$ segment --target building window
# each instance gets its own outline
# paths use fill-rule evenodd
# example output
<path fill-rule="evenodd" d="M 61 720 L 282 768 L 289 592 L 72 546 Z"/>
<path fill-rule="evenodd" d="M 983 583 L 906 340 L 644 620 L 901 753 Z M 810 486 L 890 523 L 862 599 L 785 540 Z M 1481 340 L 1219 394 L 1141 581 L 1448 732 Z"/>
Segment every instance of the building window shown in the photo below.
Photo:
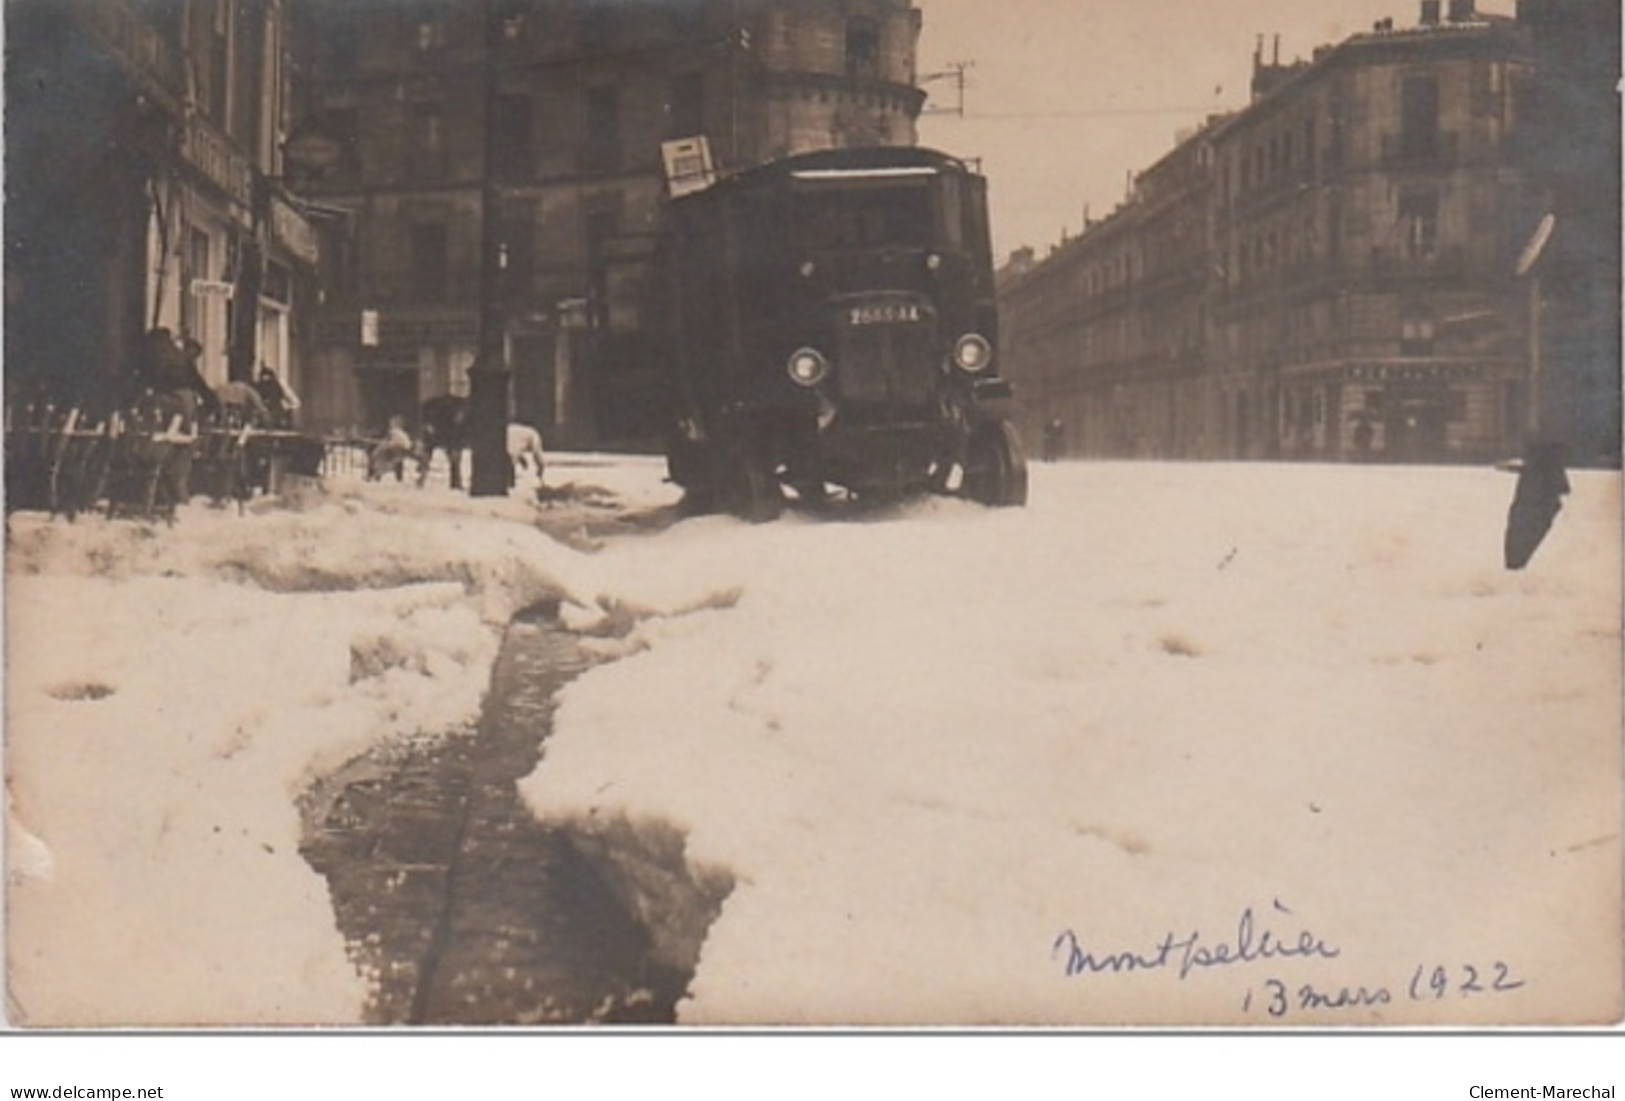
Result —
<path fill-rule="evenodd" d="M 587 90 L 585 110 L 585 165 L 587 169 L 601 171 L 614 170 L 620 166 L 619 105 L 618 89 L 614 86 L 603 86 Z"/>
<path fill-rule="evenodd" d="M 443 171 L 445 164 L 443 108 L 438 102 L 414 104 L 410 109 L 411 123 L 411 170 L 419 174 L 435 175 Z"/>
<path fill-rule="evenodd" d="M 230 100 L 230 82 L 232 23 L 232 4 L 217 2 L 206 5 L 192 5 L 190 9 L 188 43 L 193 60 L 192 78 L 195 83 L 196 104 L 210 119 L 223 126 L 227 123 Z"/>
<path fill-rule="evenodd" d="M 437 54 L 446 48 L 446 24 L 444 14 L 432 13 L 420 19 L 416 24 L 414 35 L 414 44 L 418 54 L 425 57 Z"/>
<path fill-rule="evenodd" d="M 1434 350 L 1436 325 L 1432 313 L 1426 307 L 1413 304 L 1404 309 L 1401 324 L 1401 354 L 1408 356 L 1422 356 L 1431 355 Z"/>
<path fill-rule="evenodd" d="M 1334 87 L 1329 99 L 1327 113 L 1328 129 L 1327 146 L 1325 152 L 1325 164 L 1328 170 L 1336 170 L 1342 167 L 1344 154 L 1344 137 L 1345 129 L 1344 114 L 1345 104 L 1341 89 Z"/>
<path fill-rule="evenodd" d="M 208 321 L 207 298 L 195 284 L 199 281 L 211 281 L 213 276 L 211 239 L 206 231 L 192 226 L 187 232 L 186 271 L 190 283 L 181 300 L 182 309 L 180 321 L 182 334 L 190 336 L 206 348 L 208 344 Z"/>
<path fill-rule="evenodd" d="M 508 203 L 503 206 L 499 230 L 500 246 L 499 258 L 502 266 L 502 281 L 508 296 L 522 296 L 530 291 L 534 272 L 535 214 L 531 203 Z"/>
<path fill-rule="evenodd" d="M 600 210 L 588 214 L 585 221 L 586 242 L 589 273 L 589 316 L 594 330 L 606 330 L 609 325 L 610 308 L 609 263 L 606 255 L 608 243 L 618 234 L 619 218 L 615 211 Z"/>
<path fill-rule="evenodd" d="M 534 173 L 534 152 L 532 138 L 532 99 L 526 94 L 503 94 L 496 99 L 492 153 L 495 171 L 501 176 L 512 179 L 525 177 Z"/>
<path fill-rule="evenodd" d="M 410 259 L 413 297 L 420 300 L 442 300 L 446 295 L 448 283 L 448 253 L 447 226 L 442 222 L 416 223 L 410 227 Z"/>
<path fill-rule="evenodd" d="M 1430 158 L 1437 154 L 1439 143 L 1439 90 L 1437 77 L 1433 74 L 1415 74 L 1404 78 L 1401 90 L 1401 116 L 1400 155 L 1407 159 Z"/>
<path fill-rule="evenodd" d="M 1403 255 L 1409 260 L 1430 260 L 1436 256 L 1438 247 L 1438 194 L 1430 189 L 1417 189 L 1404 192 L 1400 195 L 1399 216 Z"/>
<path fill-rule="evenodd" d="M 704 79 L 702 73 L 687 73 L 673 77 L 671 84 L 668 137 L 675 139 L 698 136 L 704 133 Z"/>
<path fill-rule="evenodd" d="M 525 40 L 529 33 L 530 17 L 530 0 L 506 0 L 499 12 L 502 37 L 505 42 L 516 43 Z"/>
<path fill-rule="evenodd" d="M 875 78 L 879 76 L 880 62 L 880 32 L 878 24 L 873 20 L 865 18 L 856 18 L 848 21 L 846 36 L 846 64 L 847 74 L 854 77 Z"/>
<path fill-rule="evenodd" d="M 262 108 L 261 97 L 271 86 L 269 71 L 261 71 L 266 60 L 265 43 L 261 40 L 265 28 L 261 14 L 258 27 L 246 10 L 243 14 L 240 36 L 233 27 L 238 21 L 235 14 L 227 21 L 227 43 L 232 55 L 228 60 L 226 69 L 231 86 L 228 95 L 226 126 L 229 135 L 236 139 L 241 146 L 252 149 L 256 143 L 256 111 Z"/>

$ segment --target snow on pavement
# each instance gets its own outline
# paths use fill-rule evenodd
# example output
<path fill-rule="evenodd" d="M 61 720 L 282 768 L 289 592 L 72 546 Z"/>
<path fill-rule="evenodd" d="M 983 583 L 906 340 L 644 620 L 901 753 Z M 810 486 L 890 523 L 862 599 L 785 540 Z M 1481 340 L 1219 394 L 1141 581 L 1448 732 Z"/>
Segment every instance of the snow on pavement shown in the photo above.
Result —
<path fill-rule="evenodd" d="M 367 986 L 345 957 L 321 880 L 299 857 L 297 796 L 311 779 L 380 740 L 466 730 L 476 712 L 504 620 L 529 604 L 562 599 L 567 622 L 586 626 L 612 608 L 644 617 L 630 637 L 597 644 L 623 656 L 572 683 L 526 797 L 540 816 L 612 835 L 619 821 L 665 823 L 687 832 L 689 860 L 726 869 L 738 883 L 705 944 L 684 1023 L 1100 1023 L 1272 1018 L 1269 981 L 1383 987 L 1390 1002 L 1292 1015 L 1287 1021 L 1596 1019 L 1619 1014 L 1619 475 L 1576 473 L 1575 491 L 1529 571 L 1507 574 L 1498 558 L 1511 478 L 1489 470 L 1231 465 L 1065 464 L 1035 468 L 1032 507 L 1002 513 L 940 499 L 871 519 L 825 522 L 794 515 L 765 527 L 706 517 L 638 538 L 593 538 L 591 504 L 538 516 L 523 500 L 472 500 L 431 487 L 355 484 L 245 517 L 194 506 L 173 529 L 86 517 L 72 525 L 19 514 L 7 522 L 8 961 L 13 1012 L 37 1024 L 301 1023 L 358 1021 Z M 1154 963 L 1164 937 L 1233 942 L 1245 912 L 1284 944 L 1306 935 L 1336 957 L 1065 974 L 1073 953 Z M 671 503 L 657 460 L 559 456 L 547 480 L 636 509 Z M 1477 967 L 1491 984 L 1499 961 L 1516 989 L 1413 1000 L 1414 966 Z"/>
<path fill-rule="evenodd" d="M 613 547 L 629 578 L 684 576 L 700 588 L 740 587 L 738 607 L 646 625 L 643 650 L 570 686 L 545 761 L 523 787 L 539 814 L 585 823 L 623 816 L 662 818 L 689 832 L 689 858 L 730 868 L 740 883 L 708 938 L 683 1020 L 690 1023 L 1185 1023 L 1238 1018 L 1270 1022 L 1267 981 L 1384 990 L 1401 1001 L 1309 1014 L 1308 1021 L 1593 1019 L 1619 1015 L 1619 478 L 1580 473 L 1569 507 L 1528 573 L 1508 574 L 1498 561 L 1510 477 L 1482 470 L 1100 464 L 1035 468 L 1032 507 L 1004 513 L 937 499 L 884 522 L 829 524 L 797 519 L 757 530 L 716 518 L 687 524 L 658 541 Z M 1162 939 L 1235 942 L 1246 912 L 1281 941 L 1311 934 L 1338 955 L 1312 967 L 1300 961 L 1065 975 L 1073 944 L 1096 960 L 1130 951 L 1154 965 Z M 1492 975 L 1502 962 L 1524 987 L 1433 1001 L 1428 986 L 1435 965 Z M 1427 967 L 1417 1002 L 1408 993 L 1416 965 Z"/>
<path fill-rule="evenodd" d="M 523 607 L 552 598 L 598 604 L 589 558 L 542 534 L 523 500 L 480 500 L 389 483 L 351 484 L 244 516 L 194 503 L 173 528 L 86 516 L 71 524 L 30 514 L 8 516 L 6 765 L 9 1005 L 13 1020 L 35 1024 L 116 1025 L 353 1023 L 360 1020 L 368 984 L 347 961 L 322 879 L 300 858 L 297 797 L 312 780 L 382 740 L 466 731 L 476 716 L 505 621 Z"/>

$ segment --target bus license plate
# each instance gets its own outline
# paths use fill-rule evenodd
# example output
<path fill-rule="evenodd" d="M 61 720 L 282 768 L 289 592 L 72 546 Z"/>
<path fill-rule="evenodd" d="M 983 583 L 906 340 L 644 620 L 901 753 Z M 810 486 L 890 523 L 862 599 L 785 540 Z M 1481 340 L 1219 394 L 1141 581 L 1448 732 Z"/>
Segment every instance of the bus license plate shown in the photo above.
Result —
<path fill-rule="evenodd" d="M 909 303 L 894 303 L 890 304 L 861 306 L 849 308 L 848 313 L 849 326 L 857 326 L 906 322 L 916 322 L 920 320 L 920 311 L 918 305 Z"/>

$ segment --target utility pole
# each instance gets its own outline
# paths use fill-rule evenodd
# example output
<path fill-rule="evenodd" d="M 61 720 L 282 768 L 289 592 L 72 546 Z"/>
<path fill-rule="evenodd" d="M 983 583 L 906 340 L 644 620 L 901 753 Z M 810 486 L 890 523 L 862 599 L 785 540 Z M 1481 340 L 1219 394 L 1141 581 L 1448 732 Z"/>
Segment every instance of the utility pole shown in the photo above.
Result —
<path fill-rule="evenodd" d="M 500 57 L 504 33 L 493 0 L 481 0 L 484 40 L 483 99 L 483 146 L 480 205 L 479 311 L 476 359 L 470 370 L 469 441 L 472 458 L 470 496 L 506 496 L 513 474 L 506 449 L 510 371 L 507 367 L 502 252 L 495 129 L 500 91 Z"/>
<path fill-rule="evenodd" d="M 919 86 L 936 81 L 946 79 L 954 81 L 956 91 L 956 101 L 954 107 L 927 107 L 922 110 L 921 115 L 952 114 L 963 118 L 965 109 L 966 71 L 975 66 L 974 60 L 950 61 L 945 69 L 919 75 L 914 83 Z"/>

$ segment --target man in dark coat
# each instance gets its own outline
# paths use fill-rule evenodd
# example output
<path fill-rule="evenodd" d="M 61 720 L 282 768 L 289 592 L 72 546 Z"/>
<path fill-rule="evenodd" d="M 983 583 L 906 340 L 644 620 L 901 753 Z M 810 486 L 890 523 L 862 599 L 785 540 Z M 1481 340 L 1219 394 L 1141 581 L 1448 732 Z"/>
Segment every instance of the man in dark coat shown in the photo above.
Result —
<path fill-rule="evenodd" d="M 1505 565 L 1508 570 L 1522 569 L 1530 560 L 1551 526 L 1562 505 L 1562 497 L 1570 492 L 1570 483 L 1566 475 L 1564 447 L 1560 442 L 1532 441 L 1528 445 L 1509 512 L 1504 542 Z"/>
<path fill-rule="evenodd" d="M 422 438 L 419 483 L 423 483 L 435 450 L 444 450 L 448 459 L 450 471 L 450 487 L 455 490 L 462 490 L 461 457 L 468 444 L 469 410 L 469 398 L 448 394 L 426 400 L 421 406 Z"/>
<path fill-rule="evenodd" d="M 1060 418 L 1054 418 L 1045 424 L 1042 434 L 1042 450 L 1044 462 L 1057 462 L 1064 451 L 1065 437 L 1065 426 Z"/>
<path fill-rule="evenodd" d="M 300 406 L 297 397 L 269 366 L 261 364 L 253 387 L 267 408 L 272 427 L 283 429 L 293 428 L 294 414 Z"/>

